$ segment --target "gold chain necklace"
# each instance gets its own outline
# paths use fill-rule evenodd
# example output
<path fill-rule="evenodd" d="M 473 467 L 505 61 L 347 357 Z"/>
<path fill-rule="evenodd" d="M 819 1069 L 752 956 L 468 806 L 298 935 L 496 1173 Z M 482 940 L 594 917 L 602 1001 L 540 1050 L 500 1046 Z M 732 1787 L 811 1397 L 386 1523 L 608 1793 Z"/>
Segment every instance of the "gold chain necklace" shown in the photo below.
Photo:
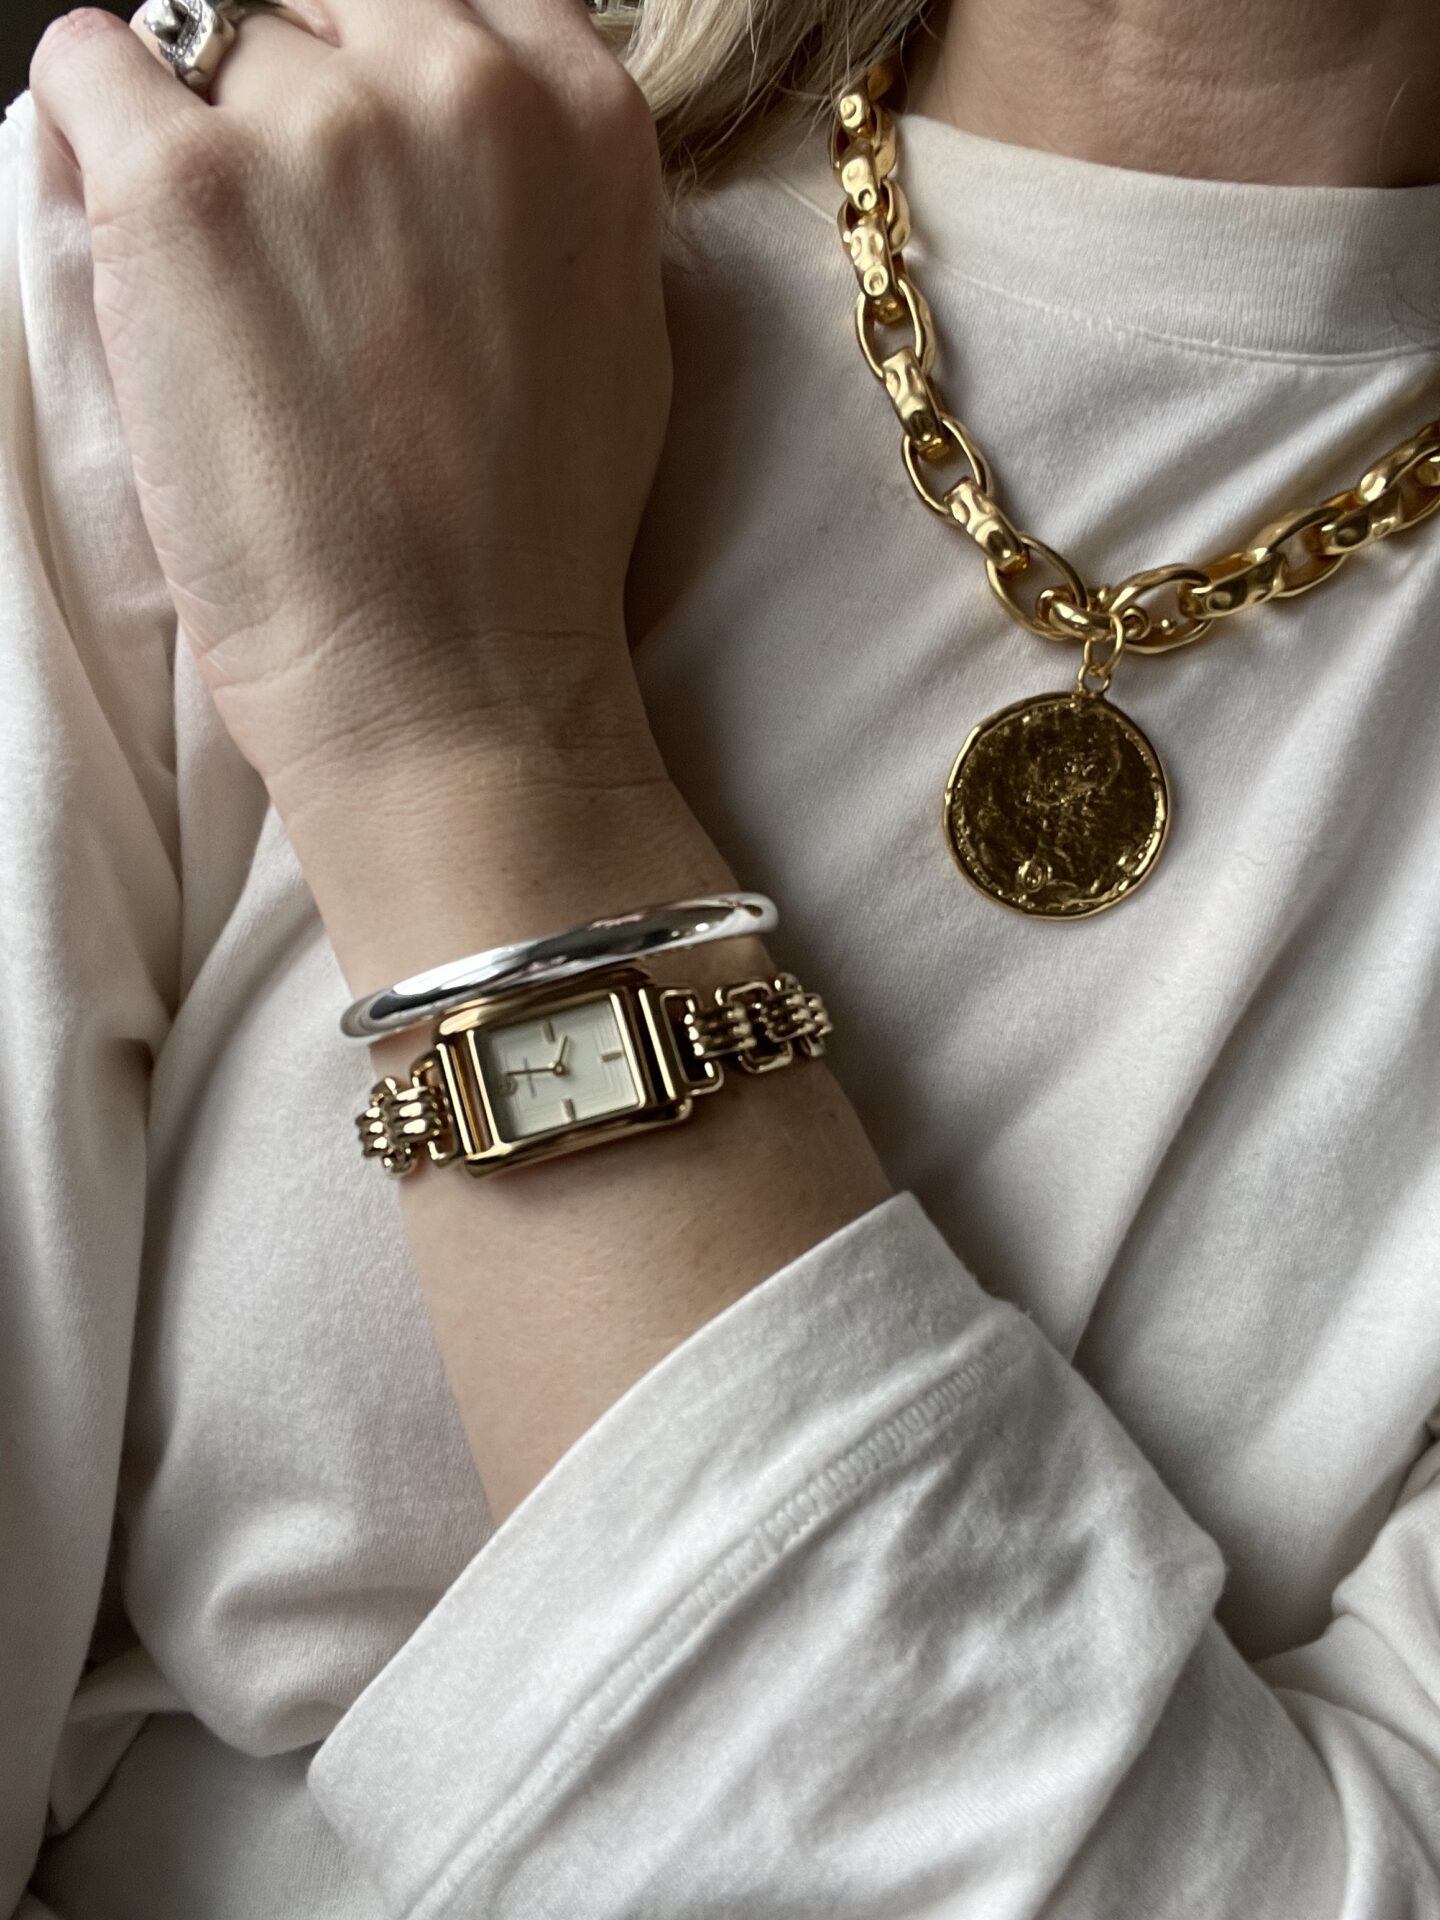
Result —
<path fill-rule="evenodd" d="M 1194 643 L 1224 619 L 1266 602 L 1307 592 L 1329 578 L 1358 550 L 1420 521 L 1440 507 L 1440 420 L 1431 421 L 1372 465 L 1354 486 L 1314 506 L 1287 513 L 1264 527 L 1249 546 L 1197 565 L 1178 563 L 1145 569 L 1110 585 L 1091 586 L 1063 555 L 1013 525 L 996 499 L 989 462 L 963 424 L 946 406 L 933 377 L 937 343 L 929 307 L 903 263 L 912 224 L 897 174 L 898 140 L 894 116 L 882 102 L 900 73 L 893 59 L 871 68 L 860 85 L 839 96 L 830 156 L 845 197 L 838 226 L 861 286 L 855 317 L 861 351 L 900 419 L 904 465 L 923 504 L 978 545 L 993 592 L 1012 619 L 1043 639 L 1081 644 L 1083 657 L 1073 688 L 1016 702 L 975 726 L 954 762 L 944 794 L 945 836 L 962 871 L 988 897 L 1031 916 L 1069 920 L 1093 914 L 1129 896 L 1154 869 L 1168 834 L 1173 806 L 1164 767 L 1142 730 L 1108 700 L 1109 684 L 1124 654 L 1158 655 Z M 907 343 L 887 351 L 882 334 L 908 330 Z"/>

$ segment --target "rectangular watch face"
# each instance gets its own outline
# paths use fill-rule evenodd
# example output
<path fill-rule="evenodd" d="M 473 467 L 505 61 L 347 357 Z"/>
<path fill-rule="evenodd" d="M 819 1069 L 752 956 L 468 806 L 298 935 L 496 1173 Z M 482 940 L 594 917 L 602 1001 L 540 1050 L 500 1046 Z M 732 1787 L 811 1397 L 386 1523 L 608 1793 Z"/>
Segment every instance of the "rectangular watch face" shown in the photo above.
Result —
<path fill-rule="evenodd" d="M 476 1030 L 472 1040 L 499 1138 L 513 1144 L 584 1123 L 596 1123 L 636 1110 L 645 1102 L 636 1062 L 616 999 L 608 993 L 542 1014 Z"/>

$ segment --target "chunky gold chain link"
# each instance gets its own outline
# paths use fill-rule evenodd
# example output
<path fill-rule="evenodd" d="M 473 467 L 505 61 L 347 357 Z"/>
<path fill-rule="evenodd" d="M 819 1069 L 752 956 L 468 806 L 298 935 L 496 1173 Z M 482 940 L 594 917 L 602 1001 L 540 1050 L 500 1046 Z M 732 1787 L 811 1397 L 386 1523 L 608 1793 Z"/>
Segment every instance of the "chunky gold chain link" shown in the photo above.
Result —
<path fill-rule="evenodd" d="M 903 261 L 912 225 L 899 179 L 896 120 L 883 101 L 899 74 L 894 61 L 872 68 L 861 85 L 840 95 L 830 153 L 844 197 L 838 228 L 860 284 L 854 322 L 864 359 L 889 396 L 901 426 L 903 458 L 912 484 L 927 508 L 971 537 L 984 560 L 991 589 L 1014 620 L 1042 638 L 1083 644 L 1082 688 L 1103 692 L 1123 652 L 1158 654 L 1196 642 L 1219 621 L 1271 600 L 1302 594 L 1318 586 L 1361 549 L 1423 520 L 1440 506 L 1440 419 L 1433 420 L 1373 464 L 1351 488 L 1271 521 L 1245 548 L 1197 564 L 1177 563 L 1142 570 L 1112 584 L 1090 585 L 1065 556 L 1015 526 L 998 500 L 989 462 L 965 425 L 947 407 L 936 380 L 937 337 L 929 307 Z"/>

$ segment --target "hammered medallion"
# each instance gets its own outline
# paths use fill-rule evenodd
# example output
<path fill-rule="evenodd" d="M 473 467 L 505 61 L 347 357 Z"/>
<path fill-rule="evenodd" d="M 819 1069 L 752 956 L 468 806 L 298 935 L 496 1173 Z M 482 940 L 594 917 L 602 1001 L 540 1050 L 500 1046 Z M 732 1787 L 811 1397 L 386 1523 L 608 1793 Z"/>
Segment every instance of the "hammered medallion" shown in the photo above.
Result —
<path fill-rule="evenodd" d="M 1138 726 L 1100 694 L 1072 691 L 1024 699 L 987 718 L 973 730 L 956 758 L 945 793 L 945 829 L 953 854 L 966 877 L 991 899 L 1030 916 L 1069 919 L 1097 913 L 1128 897 L 1154 869 L 1167 837 L 1172 810 L 1168 784 L 1156 751 Z"/>

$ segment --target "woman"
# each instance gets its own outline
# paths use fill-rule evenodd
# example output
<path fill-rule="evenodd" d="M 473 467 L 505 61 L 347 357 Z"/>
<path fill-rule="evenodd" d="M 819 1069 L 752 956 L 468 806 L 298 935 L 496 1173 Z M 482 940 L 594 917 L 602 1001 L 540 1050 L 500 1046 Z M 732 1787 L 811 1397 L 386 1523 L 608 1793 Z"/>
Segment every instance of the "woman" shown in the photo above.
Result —
<path fill-rule="evenodd" d="M 594 21 L 568 0 L 311 0 L 243 18 L 204 90 L 177 83 L 184 13 L 136 29 L 83 10 L 51 29 L 5 130 L 4 792 L 10 1096 L 4 1231 L 3 1911 L 39 1917 L 474 1916 L 1378 1920 L 1440 1914 L 1440 886 L 1440 676 L 1433 436 L 1440 313 L 1440 31 L 1427 4 L 1221 0 L 1199 24 L 1159 0 L 814 0 L 762 8 L 673 0 Z M 417 1063 L 440 1016 L 353 1048 L 336 1026 L 346 1000 L 483 950 L 739 886 L 774 897 L 780 926 L 655 957 L 697 1083 L 717 1032 L 790 1071 L 729 1075 L 679 1124 L 471 1180 L 455 1165 L 464 1087 Z M 519 1141 L 593 1146 L 566 1073 L 627 1054 L 545 984 L 531 1020 L 456 1028 L 492 1104 L 559 1103 Z M 1164 581 L 1098 593 L 1179 555 Z"/>

